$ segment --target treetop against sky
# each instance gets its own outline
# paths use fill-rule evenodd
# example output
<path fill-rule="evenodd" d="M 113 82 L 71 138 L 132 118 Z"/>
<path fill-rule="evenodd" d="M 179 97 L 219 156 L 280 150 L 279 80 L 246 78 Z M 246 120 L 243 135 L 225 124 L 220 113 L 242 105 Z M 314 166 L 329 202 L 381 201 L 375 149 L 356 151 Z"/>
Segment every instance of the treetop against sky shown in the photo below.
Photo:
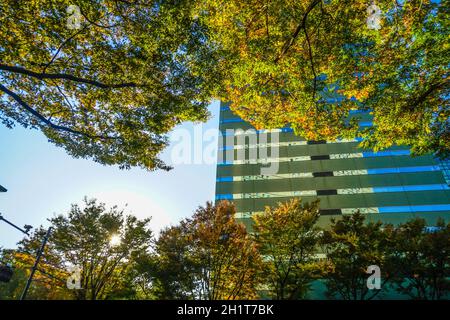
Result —
<path fill-rule="evenodd" d="M 206 107 L 212 98 L 231 102 L 231 110 L 258 128 L 274 128 L 290 124 L 296 133 L 310 140 L 362 136 L 362 145 L 377 150 L 396 144 L 410 145 L 413 152 L 419 154 L 431 152 L 446 156 L 450 148 L 448 95 L 449 19 L 449 1 L 369 1 L 365 0 L 225 1 L 79 1 L 75 4 L 68 1 L 33 0 L 5 0 L 0 6 L 0 120 L 8 127 L 18 124 L 42 130 L 51 142 L 66 149 L 71 156 L 89 158 L 98 162 L 127 168 L 137 166 L 148 169 L 170 169 L 158 156 L 168 143 L 167 133 L 183 121 L 205 121 L 209 115 Z M 345 121 L 349 110 L 371 110 L 374 126 L 359 130 L 356 122 Z M 345 97 L 337 103 L 324 98 L 329 93 Z"/>

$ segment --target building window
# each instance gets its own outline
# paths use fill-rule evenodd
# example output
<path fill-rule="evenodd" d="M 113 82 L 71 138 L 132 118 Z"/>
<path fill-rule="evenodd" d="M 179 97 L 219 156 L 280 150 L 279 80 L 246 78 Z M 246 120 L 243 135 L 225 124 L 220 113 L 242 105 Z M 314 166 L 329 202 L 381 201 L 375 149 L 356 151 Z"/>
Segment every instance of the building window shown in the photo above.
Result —
<path fill-rule="evenodd" d="M 450 185 L 450 158 L 448 159 L 437 159 L 439 164 L 440 169 L 441 169 L 445 180 L 448 185 Z"/>

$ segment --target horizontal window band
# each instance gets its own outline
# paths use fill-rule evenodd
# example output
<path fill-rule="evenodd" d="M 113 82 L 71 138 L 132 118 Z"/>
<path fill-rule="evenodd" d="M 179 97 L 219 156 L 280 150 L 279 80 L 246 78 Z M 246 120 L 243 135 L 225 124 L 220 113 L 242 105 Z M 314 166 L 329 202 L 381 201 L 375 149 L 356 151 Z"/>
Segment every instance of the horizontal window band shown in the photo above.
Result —
<path fill-rule="evenodd" d="M 366 114 L 370 113 L 370 110 L 362 110 L 356 109 L 358 110 L 349 110 L 349 114 L 351 115 L 356 114 Z M 342 97 L 333 97 L 335 98 L 330 98 L 324 99 L 327 101 L 325 102 L 332 103 L 340 102 L 346 99 Z M 229 106 L 222 106 L 221 108 L 220 106 L 220 111 L 229 111 L 231 110 Z"/>
<path fill-rule="evenodd" d="M 236 212 L 235 214 L 235 218 L 240 219 L 248 219 L 252 218 L 253 215 L 261 214 L 265 213 L 263 211 L 259 211 L 257 212 Z M 319 214 L 323 216 L 332 215 L 341 215 L 342 213 L 341 209 L 320 209 L 319 212 Z"/>
<path fill-rule="evenodd" d="M 364 207 L 360 208 L 342 208 L 341 211 L 343 215 L 348 214 L 352 214 L 358 211 L 363 214 L 378 214 L 379 212 L 379 208 L 377 207 Z"/>
<path fill-rule="evenodd" d="M 355 188 L 337 189 L 337 194 L 349 194 L 370 193 L 387 193 L 404 192 L 425 191 L 446 190 L 450 190 L 449 186 L 445 184 L 429 184 L 427 185 L 413 185 L 391 186 L 380 187 L 362 188 Z"/>
<path fill-rule="evenodd" d="M 223 136 L 231 136 L 248 135 L 252 135 L 264 133 L 289 133 L 293 132 L 293 128 L 282 128 L 280 129 L 262 129 L 258 130 L 252 129 L 242 130 L 236 129 L 232 129 L 224 130 L 226 131 L 221 130 L 220 133 Z"/>
<path fill-rule="evenodd" d="M 353 153 L 335 154 L 331 154 L 330 157 L 332 159 L 355 158 L 362 158 L 360 157 L 367 158 L 375 157 L 396 156 L 403 156 L 410 155 L 410 151 L 409 149 L 403 150 L 390 150 L 375 152 L 369 152 Z"/>
<path fill-rule="evenodd" d="M 242 128 L 242 129 L 237 128 L 235 129 L 229 128 L 231 129 L 221 129 L 219 133 L 223 136 L 233 136 L 248 135 L 246 136 L 265 133 L 292 133 L 295 131 L 291 128 L 287 127 L 286 128 L 276 129 L 259 129 L 257 130 L 252 128 L 246 129 Z M 347 142 L 356 141 L 360 142 L 363 140 L 360 136 L 356 138 L 352 139 L 340 139 L 332 141 L 327 141 L 328 143 L 333 142 Z"/>
<path fill-rule="evenodd" d="M 371 207 L 352 208 L 330 209 L 320 209 L 319 212 L 322 215 L 340 215 L 338 214 L 346 215 L 353 214 L 358 211 L 363 214 L 378 214 L 401 213 L 410 213 L 427 212 L 431 212 L 450 211 L 450 204 L 434 204 L 430 205 L 422 205 L 400 206 Z M 251 218 L 253 214 L 259 214 L 263 211 L 258 211 L 256 212 L 236 212 L 235 217 L 238 218 Z"/>
<path fill-rule="evenodd" d="M 229 166 L 233 165 L 233 162 L 227 161 L 219 163 L 218 162 L 217 166 Z"/>
<path fill-rule="evenodd" d="M 246 122 L 240 118 L 229 118 L 227 119 L 222 119 L 221 118 L 220 123 L 231 123 Z"/>
<path fill-rule="evenodd" d="M 323 172 L 314 172 L 312 173 L 313 177 L 321 177 L 334 176 L 334 175 L 333 171 L 327 171 Z"/>
<path fill-rule="evenodd" d="M 247 193 L 225 194 L 216 194 L 216 200 L 229 199 L 237 200 L 240 199 L 244 199 L 267 198 L 289 197 L 308 196 L 315 196 L 317 195 L 315 190 L 305 190 L 301 191 L 297 191 L 275 192 L 271 192 L 251 193 Z"/>
<path fill-rule="evenodd" d="M 235 214 L 235 218 L 240 219 L 251 219 L 253 215 L 263 214 L 265 212 L 263 211 L 259 211 L 255 212 L 236 212 Z M 319 212 L 320 215 L 340 215 L 341 213 L 341 209 L 320 209 Z"/>
<path fill-rule="evenodd" d="M 288 174 L 266 175 L 260 175 L 238 176 L 230 176 L 220 177 L 215 180 L 218 182 L 222 182 L 227 181 L 225 182 L 234 181 L 243 181 L 264 180 L 283 179 L 294 178 L 309 177 L 313 177 L 313 173 L 290 173 L 292 174 Z M 226 178 L 226 180 L 223 179 Z"/>
<path fill-rule="evenodd" d="M 218 200 L 233 200 L 233 194 L 216 194 L 216 195 L 215 199 Z"/>
<path fill-rule="evenodd" d="M 382 168 L 362 170 L 345 170 L 335 171 L 315 172 L 311 173 L 307 172 L 303 173 L 293 173 L 270 175 L 258 175 L 236 176 L 227 176 L 219 177 L 215 180 L 218 182 L 247 181 L 258 180 L 287 179 L 309 177 L 345 176 L 364 175 L 393 174 L 396 173 L 405 173 L 426 172 L 441 171 L 440 167 L 436 165 L 437 166 L 419 166 L 409 167 L 387 168 Z"/>
<path fill-rule="evenodd" d="M 216 195 L 216 200 L 227 199 L 244 199 L 267 198 L 289 197 L 308 196 L 318 196 L 343 195 L 377 193 L 387 193 L 404 192 L 425 191 L 450 190 L 449 186 L 445 184 L 431 184 L 429 185 L 417 185 L 395 186 L 368 188 L 346 188 L 330 190 L 310 190 L 288 191 L 270 192 L 248 193 L 222 194 Z"/>
<path fill-rule="evenodd" d="M 443 229 L 442 227 L 434 226 L 426 226 L 424 231 L 427 233 L 432 233 L 437 232 Z"/>
<path fill-rule="evenodd" d="M 362 127 L 369 127 L 373 126 L 373 122 L 371 121 L 361 121 L 360 123 L 359 121 L 359 126 Z"/>
<path fill-rule="evenodd" d="M 225 177 L 220 177 L 216 178 L 216 182 L 232 182 L 234 181 L 232 176 L 227 176 Z"/>
<path fill-rule="evenodd" d="M 345 176 L 362 175 L 367 175 L 369 174 L 367 170 L 340 170 L 336 171 L 333 171 L 333 176 Z"/>
<path fill-rule="evenodd" d="M 340 215 L 342 214 L 342 210 L 340 209 L 320 209 L 319 211 L 320 215 Z"/>
<path fill-rule="evenodd" d="M 263 211 L 259 211 L 257 212 L 236 212 L 235 214 L 235 218 L 240 219 L 248 219 L 252 218 L 253 214 L 254 215 L 265 213 Z"/>
<path fill-rule="evenodd" d="M 356 109 L 354 110 L 349 110 L 349 114 L 351 115 L 356 114 L 368 114 L 372 111 L 370 110 L 364 110 Z"/>
<path fill-rule="evenodd" d="M 433 205 L 425 205 L 403 206 L 399 206 L 381 207 L 377 209 L 379 209 L 379 213 L 385 213 L 406 212 L 422 212 L 443 211 L 450 211 L 450 204 L 437 204 Z"/>
<path fill-rule="evenodd" d="M 407 167 L 387 168 L 383 168 L 367 169 L 367 174 L 381 174 L 398 173 L 402 173 L 421 172 L 436 171 L 440 171 L 440 167 L 436 165 L 432 165 L 434 166 L 419 166 Z"/>
<path fill-rule="evenodd" d="M 348 208 L 346 209 L 319 209 L 319 214 L 323 216 L 334 215 L 340 215 L 344 213 L 343 211 L 345 210 L 347 214 L 352 213 L 359 209 L 361 212 L 364 211 L 370 211 L 370 213 L 379 213 L 374 211 L 378 211 L 377 208 Z M 242 219 L 248 219 L 252 218 L 253 215 L 263 214 L 265 212 L 263 211 L 256 211 L 254 212 L 236 212 L 235 214 L 235 218 Z M 369 209 L 371 210 L 366 210 Z"/>
<path fill-rule="evenodd" d="M 355 153 L 333 154 L 328 155 L 308 156 L 286 157 L 271 158 L 265 159 L 261 159 L 237 160 L 226 162 L 225 165 L 234 164 L 234 165 L 245 164 L 268 164 L 277 162 L 308 161 L 313 160 L 344 159 L 351 158 L 374 157 L 397 156 L 402 156 L 411 154 L 409 150 L 388 150 L 390 151 L 371 152 Z M 220 162 L 216 165 L 220 166 L 224 165 L 224 162 Z"/>
<path fill-rule="evenodd" d="M 375 152 L 363 152 L 363 157 L 374 157 L 389 156 L 393 156 L 410 155 L 410 150 L 408 149 L 404 150 L 390 150 Z"/>
<path fill-rule="evenodd" d="M 224 119 L 220 119 L 219 122 L 220 124 L 235 123 L 247 123 L 246 121 L 240 118 L 228 118 Z M 371 121 L 360 121 L 358 125 L 360 126 L 358 127 L 371 127 L 373 126 L 373 122 Z M 289 128 L 292 131 L 281 131 L 284 132 L 293 132 L 293 129 Z M 289 129 L 287 128 L 281 128 L 284 129 Z"/>
<path fill-rule="evenodd" d="M 328 142 L 325 140 L 318 140 L 316 141 L 307 141 L 307 144 L 310 145 L 325 144 Z"/>
<path fill-rule="evenodd" d="M 337 194 L 340 195 L 357 194 L 361 194 L 374 193 L 373 188 L 347 188 L 343 189 L 337 189 Z M 389 192 L 391 191 L 387 191 L 385 192 Z"/>
<path fill-rule="evenodd" d="M 346 98 L 344 97 L 328 97 L 324 98 L 321 98 L 317 101 L 320 103 L 327 103 L 334 104 L 339 103 L 346 100 Z"/>
<path fill-rule="evenodd" d="M 243 144 L 238 144 L 231 146 L 227 146 L 219 147 L 218 151 L 229 150 L 247 149 L 260 148 L 277 147 L 294 146 L 307 145 L 306 141 L 296 141 L 294 142 L 285 142 L 271 143 L 267 143 L 264 144 L 262 143 L 248 145 L 248 144 L 241 145 Z"/>
<path fill-rule="evenodd" d="M 385 187 L 374 187 L 372 188 L 374 193 L 395 192 L 400 192 L 404 191 L 408 192 L 417 191 L 422 191 L 443 190 L 449 190 L 450 188 L 448 185 L 444 184 L 432 184 L 428 185 L 407 185 L 403 186 Z"/>

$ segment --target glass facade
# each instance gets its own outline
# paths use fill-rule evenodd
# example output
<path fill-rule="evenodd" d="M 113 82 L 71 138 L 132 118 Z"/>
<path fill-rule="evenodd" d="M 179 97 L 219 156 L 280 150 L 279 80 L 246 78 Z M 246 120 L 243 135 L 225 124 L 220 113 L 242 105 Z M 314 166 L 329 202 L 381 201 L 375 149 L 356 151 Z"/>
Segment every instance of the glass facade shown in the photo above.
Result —
<path fill-rule="evenodd" d="M 224 142 L 220 143 L 216 185 L 216 200 L 226 199 L 235 202 L 237 212 L 236 217 L 250 227 L 252 213 L 263 211 L 265 206 L 273 206 L 294 197 L 300 197 L 306 202 L 319 198 L 321 211 L 320 225 L 327 225 L 331 217 L 352 213 L 358 210 L 366 214 L 369 220 L 378 220 L 396 224 L 413 217 L 421 217 L 426 219 L 429 225 L 434 225 L 439 216 L 448 221 L 450 217 L 449 161 L 440 161 L 428 155 L 412 157 L 407 147 L 396 146 L 380 152 L 358 149 L 359 140 L 319 141 L 307 141 L 295 135 L 289 127 L 273 130 L 257 130 L 231 112 L 227 104 L 221 103 L 219 128 Z M 355 113 L 360 119 L 360 126 L 372 126 L 369 113 Z M 264 174 L 262 169 L 275 162 L 277 171 Z M 264 140 L 258 136 L 263 133 L 270 133 Z M 244 139 L 239 140 L 239 135 L 245 135 Z M 261 149 L 266 149 L 262 156 Z M 276 134 L 276 140 L 271 135 Z"/>
<path fill-rule="evenodd" d="M 441 169 L 447 184 L 450 185 L 450 159 L 439 159 L 436 161 L 438 161 L 440 169 Z"/>

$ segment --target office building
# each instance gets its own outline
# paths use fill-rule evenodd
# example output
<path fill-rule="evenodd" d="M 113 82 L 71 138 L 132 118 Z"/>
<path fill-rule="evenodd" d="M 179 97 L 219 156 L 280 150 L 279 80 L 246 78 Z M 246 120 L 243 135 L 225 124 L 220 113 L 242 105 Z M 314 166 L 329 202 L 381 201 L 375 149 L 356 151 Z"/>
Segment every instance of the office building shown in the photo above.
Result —
<path fill-rule="evenodd" d="M 263 211 L 266 206 L 272 206 L 298 196 L 306 202 L 319 198 L 321 213 L 319 224 L 323 226 L 329 224 L 329 218 L 353 213 L 357 210 L 367 215 L 368 220 L 380 220 L 384 222 L 397 224 L 413 217 L 425 218 L 429 225 L 433 225 L 440 216 L 450 221 L 450 161 L 440 161 L 429 155 L 412 157 L 407 147 L 397 146 L 378 152 L 358 148 L 359 140 L 325 141 L 307 141 L 295 135 L 289 127 L 270 131 L 268 139 L 255 139 L 257 135 L 268 131 L 255 131 L 253 127 L 231 112 L 227 103 L 221 103 L 219 128 L 229 143 L 223 143 L 219 149 L 219 159 L 217 167 L 216 200 L 230 200 L 236 204 L 236 217 L 250 227 L 252 213 Z M 358 113 L 361 127 L 372 125 L 369 113 Z M 278 152 L 266 152 L 270 157 L 261 157 L 260 152 L 252 153 L 257 149 L 269 146 Z M 277 171 L 265 175 L 262 169 L 275 161 L 277 165 Z M 239 144 L 237 138 L 244 134 L 245 145 Z M 241 149 L 247 158 L 238 157 Z M 276 139 L 270 138 L 271 133 L 276 135 Z"/>

